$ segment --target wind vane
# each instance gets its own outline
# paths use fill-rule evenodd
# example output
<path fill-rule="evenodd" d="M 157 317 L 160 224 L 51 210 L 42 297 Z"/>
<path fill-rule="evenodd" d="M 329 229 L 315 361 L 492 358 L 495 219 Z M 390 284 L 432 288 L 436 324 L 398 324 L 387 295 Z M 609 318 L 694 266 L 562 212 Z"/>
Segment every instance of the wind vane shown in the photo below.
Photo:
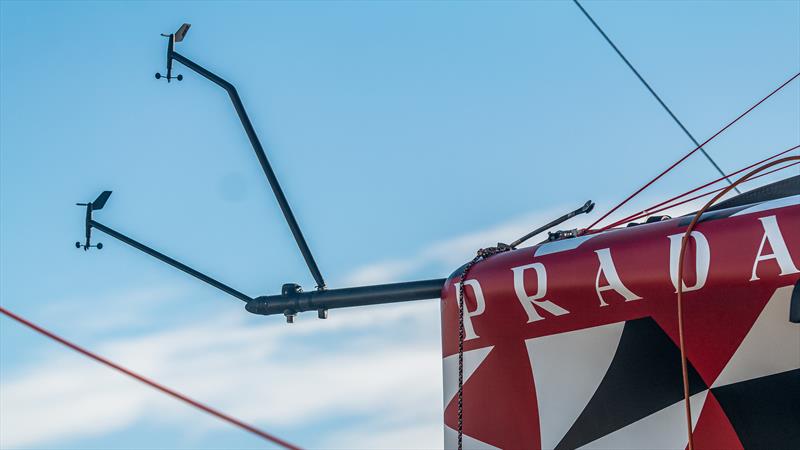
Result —
<path fill-rule="evenodd" d="M 283 284 L 280 294 L 255 297 L 251 297 L 156 250 L 94 220 L 91 212 L 101 209 L 109 198 L 111 191 L 105 191 L 93 202 L 78 205 L 86 206 L 86 242 L 82 245 L 76 241 L 76 247 L 86 250 L 93 247 L 101 249 L 103 244 L 91 245 L 90 239 L 93 228 L 127 244 L 211 285 L 234 297 L 246 302 L 246 310 L 252 313 L 264 315 L 283 314 L 289 323 L 293 323 L 295 316 L 300 312 L 316 310 L 320 319 L 327 318 L 329 309 L 439 298 L 446 279 L 444 278 L 334 289 L 328 289 L 324 279 L 254 129 L 236 89 L 231 83 L 174 50 L 175 44 L 184 40 L 191 25 L 185 22 L 175 33 L 161 35 L 168 38 L 166 58 L 166 74 L 156 73 L 154 78 L 183 81 L 183 74 L 173 75 L 173 61 L 177 62 L 221 87 L 227 92 L 269 184 L 316 285 L 312 291 L 304 291 L 300 285 L 293 283 Z M 510 246 L 498 243 L 498 248 L 512 248 L 536 234 L 555 226 L 578 214 L 590 212 L 594 204 L 589 201 L 580 208 L 530 233 Z M 564 237 L 572 234 L 566 231 Z"/>

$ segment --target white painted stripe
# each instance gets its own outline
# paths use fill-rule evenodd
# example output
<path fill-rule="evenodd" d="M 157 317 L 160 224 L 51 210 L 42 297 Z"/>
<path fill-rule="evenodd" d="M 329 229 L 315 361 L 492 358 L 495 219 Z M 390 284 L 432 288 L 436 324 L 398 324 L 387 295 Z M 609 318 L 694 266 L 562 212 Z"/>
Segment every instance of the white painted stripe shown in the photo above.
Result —
<path fill-rule="evenodd" d="M 609 367 L 617 349 L 625 322 L 620 322 L 591 328 L 526 340 L 526 344 L 532 368 L 539 410 L 541 439 L 542 448 L 554 448 L 567 432 L 593 396 Z"/>
<path fill-rule="evenodd" d="M 535 251 L 534 256 L 535 257 L 571 250 L 578 248 L 583 243 L 595 236 L 591 235 L 587 235 L 578 237 L 559 240 L 560 241 L 548 242 L 540 245 Z"/>

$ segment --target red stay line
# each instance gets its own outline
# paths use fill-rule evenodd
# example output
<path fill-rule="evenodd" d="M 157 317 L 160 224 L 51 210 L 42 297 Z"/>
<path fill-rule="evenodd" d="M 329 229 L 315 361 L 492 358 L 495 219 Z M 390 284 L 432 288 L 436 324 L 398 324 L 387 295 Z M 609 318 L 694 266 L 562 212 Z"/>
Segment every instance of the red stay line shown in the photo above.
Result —
<path fill-rule="evenodd" d="M 725 175 L 712 181 L 697 187 L 691 190 L 673 197 L 669 199 L 652 206 L 605 226 L 598 230 L 598 232 L 613 228 L 623 224 L 669 208 L 676 205 L 671 205 L 664 208 L 659 208 L 664 205 L 687 196 L 707 187 L 733 176 L 760 165 L 794 150 L 800 148 L 800 145 L 797 145 L 743 168 Z M 772 171 L 772 172 L 784 169 L 789 165 Z M 750 179 L 758 178 L 764 175 L 760 175 Z M 720 189 L 712 192 L 718 192 L 723 189 Z M 709 195 L 709 193 L 702 195 Z"/>
<path fill-rule="evenodd" d="M 726 130 L 787 85 L 800 76 L 800 73 L 797 73 L 770 93 L 726 125 L 705 141 L 674 163 L 621 202 L 585 229 L 584 233 L 589 232 L 596 225 L 658 180 L 708 143 Z"/>
<path fill-rule="evenodd" d="M 690 202 L 719 192 L 727 188 L 725 185 L 724 187 L 713 190 L 666 206 L 650 211 L 646 214 L 635 217 L 630 220 L 637 220 L 647 215 L 667 210 Z M 771 174 L 791 167 L 800 164 L 800 162 L 795 162 L 790 164 L 789 164 L 752 177 L 740 183 L 740 185 Z"/>
<path fill-rule="evenodd" d="M 300 450 L 300 448 L 253 426 L 188 397 L 126 368 L 75 344 L 33 323 L 26 319 L 11 312 L 0 306 L 0 312 L 12 319 L 49 338 L 77 352 L 139 381 L 155 389 L 184 402 L 217 418 L 256 435 L 261 438 L 291 450 Z"/>

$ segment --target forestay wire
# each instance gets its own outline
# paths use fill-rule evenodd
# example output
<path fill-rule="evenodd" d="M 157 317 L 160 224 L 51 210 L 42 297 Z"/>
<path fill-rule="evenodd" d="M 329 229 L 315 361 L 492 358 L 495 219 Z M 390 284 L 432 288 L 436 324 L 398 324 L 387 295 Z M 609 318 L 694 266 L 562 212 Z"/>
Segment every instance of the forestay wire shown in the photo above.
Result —
<path fill-rule="evenodd" d="M 699 149 L 707 159 L 729 184 L 732 184 L 731 180 L 728 178 L 720 167 L 682 123 L 638 71 L 629 61 L 599 25 L 577 0 L 572 0 L 575 4 L 622 60 L 674 121 L 681 129 Z M 741 192 L 735 187 L 737 193 Z"/>

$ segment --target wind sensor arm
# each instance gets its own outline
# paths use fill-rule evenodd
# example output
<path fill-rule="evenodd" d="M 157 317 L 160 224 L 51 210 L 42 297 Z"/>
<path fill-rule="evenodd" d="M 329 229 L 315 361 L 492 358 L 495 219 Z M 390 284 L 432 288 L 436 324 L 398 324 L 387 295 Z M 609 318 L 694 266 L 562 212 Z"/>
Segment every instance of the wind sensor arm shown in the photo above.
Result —
<path fill-rule="evenodd" d="M 329 309 L 429 299 L 439 297 L 446 279 L 440 279 L 326 290 L 303 292 L 300 286 L 295 284 L 284 284 L 281 295 L 264 296 L 253 298 L 156 250 L 129 237 L 93 219 L 92 212 L 103 208 L 112 191 L 103 191 L 94 202 L 76 204 L 86 207 L 86 244 L 76 243 L 76 247 L 86 250 L 92 248 L 103 249 L 103 244 L 91 245 L 91 230 L 96 229 L 126 244 L 176 268 L 226 293 L 247 303 L 246 308 L 249 312 L 263 315 L 284 314 L 290 323 L 294 321 L 294 317 L 300 312 L 316 310 L 319 318 L 327 318 Z"/>
<path fill-rule="evenodd" d="M 167 53 L 167 82 L 172 78 L 172 62 L 175 60 L 221 87 L 227 92 L 249 139 L 255 153 L 282 212 L 305 261 L 317 285 L 317 290 L 324 290 L 326 286 L 325 282 L 282 189 L 272 168 L 235 87 L 227 81 L 175 51 L 173 43 L 182 41 L 188 31 L 190 24 L 183 24 L 176 33 L 164 36 L 169 38 Z M 160 79 L 162 74 L 157 73 L 155 78 Z M 178 75 L 175 79 L 182 80 L 182 76 Z"/>
<path fill-rule="evenodd" d="M 175 60 L 226 90 L 238 115 L 266 177 L 296 242 L 317 285 L 314 291 L 304 292 L 298 284 L 284 284 L 280 295 L 263 296 L 252 298 L 210 277 L 94 220 L 91 213 L 103 207 L 112 192 L 106 190 L 93 202 L 78 205 L 86 206 L 86 241 L 83 245 L 78 241 L 75 246 L 87 250 L 92 247 L 102 248 L 102 244 L 91 245 L 91 232 L 93 228 L 103 232 L 247 303 L 246 308 L 249 312 L 262 315 L 283 314 L 290 324 L 299 312 L 317 310 L 319 318 L 327 318 L 329 309 L 421 300 L 440 297 L 446 278 L 336 289 L 328 289 L 272 168 L 235 88 L 232 84 L 175 51 L 174 44 L 183 40 L 190 26 L 184 23 L 175 34 L 163 35 L 168 38 L 166 76 L 156 73 L 156 79 L 165 78 L 169 83 L 172 79 L 183 80 L 182 75 L 172 76 L 172 64 Z M 589 212 L 595 204 L 588 202 L 580 208 L 524 236 L 511 244 L 498 244 L 497 250 L 504 251 L 512 249 L 529 238 L 578 214 Z M 576 234 L 576 230 L 556 233 L 558 239 Z"/>
<path fill-rule="evenodd" d="M 78 203 L 77 206 L 86 206 L 86 241 L 83 245 L 79 242 L 75 243 L 77 249 L 82 247 L 85 251 L 92 247 L 99 249 L 103 248 L 103 244 L 91 245 L 91 229 L 96 229 L 139 250 L 152 256 L 224 292 L 245 302 L 250 302 L 254 299 L 245 294 L 198 271 L 123 234 L 94 220 L 91 212 L 102 209 L 111 194 L 111 191 L 103 191 L 94 202 L 86 203 Z"/>

